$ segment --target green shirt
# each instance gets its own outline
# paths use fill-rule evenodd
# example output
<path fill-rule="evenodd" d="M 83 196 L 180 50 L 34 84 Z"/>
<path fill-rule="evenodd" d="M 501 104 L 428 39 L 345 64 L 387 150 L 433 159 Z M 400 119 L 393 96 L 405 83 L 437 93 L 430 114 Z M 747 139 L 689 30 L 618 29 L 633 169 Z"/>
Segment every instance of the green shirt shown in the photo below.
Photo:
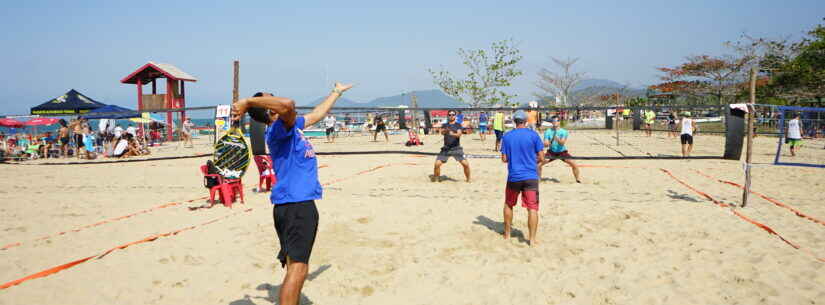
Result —
<path fill-rule="evenodd" d="M 504 114 L 502 113 L 496 113 L 494 117 L 493 128 L 495 130 L 503 131 L 504 129 L 503 122 L 504 124 Z"/>

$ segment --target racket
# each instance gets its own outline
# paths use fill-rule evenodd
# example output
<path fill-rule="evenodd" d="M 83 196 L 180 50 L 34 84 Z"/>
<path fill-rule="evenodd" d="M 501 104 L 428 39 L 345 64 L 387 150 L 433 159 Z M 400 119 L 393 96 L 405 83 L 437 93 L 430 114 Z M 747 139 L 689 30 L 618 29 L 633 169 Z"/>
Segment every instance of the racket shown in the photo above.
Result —
<path fill-rule="evenodd" d="M 250 163 L 250 149 L 240 129 L 238 122 L 234 122 L 227 133 L 219 139 L 215 145 L 214 158 L 214 163 L 220 175 L 227 179 L 240 179 L 245 173 Z"/>

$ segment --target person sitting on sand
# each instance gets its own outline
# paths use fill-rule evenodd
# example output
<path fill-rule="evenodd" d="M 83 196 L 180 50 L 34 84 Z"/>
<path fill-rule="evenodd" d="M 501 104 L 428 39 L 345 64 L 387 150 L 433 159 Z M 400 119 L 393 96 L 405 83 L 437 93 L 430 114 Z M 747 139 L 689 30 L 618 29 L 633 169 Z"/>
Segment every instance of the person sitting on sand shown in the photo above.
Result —
<path fill-rule="evenodd" d="M 281 248 L 277 256 L 281 263 L 287 270 L 279 294 L 279 305 L 298 305 L 300 293 L 308 272 L 308 265 L 317 232 L 319 216 L 315 201 L 322 198 L 322 187 L 318 179 L 316 155 L 312 145 L 303 135 L 304 128 L 322 120 L 342 94 L 353 86 L 336 83 L 333 90 L 326 99 L 307 114 L 299 116 L 295 109 L 295 102 L 289 98 L 275 97 L 270 94 L 258 93 L 254 97 L 237 101 L 234 105 L 233 120 L 238 122 L 247 111 L 253 120 L 266 124 L 265 138 L 274 167 L 277 180 L 269 198 L 273 206 L 273 220 Z"/>
<path fill-rule="evenodd" d="M 530 247 L 537 243 L 536 236 L 538 221 L 539 195 L 539 177 L 537 173 L 537 166 L 544 157 L 544 144 L 536 132 L 527 127 L 528 115 L 522 110 L 518 110 L 514 115 L 515 129 L 505 134 L 502 140 L 501 149 L 501 161 L 507 164 L 508 173 L 505 191 L 505 201 L 503 213 L 504 223 L 504 239 L 508 239 L 510 235 L 513 216 L 513 208 L 518 200 L 520 193 L 522 197 L 522 206 L 528 210 L 528 226 Z"/>

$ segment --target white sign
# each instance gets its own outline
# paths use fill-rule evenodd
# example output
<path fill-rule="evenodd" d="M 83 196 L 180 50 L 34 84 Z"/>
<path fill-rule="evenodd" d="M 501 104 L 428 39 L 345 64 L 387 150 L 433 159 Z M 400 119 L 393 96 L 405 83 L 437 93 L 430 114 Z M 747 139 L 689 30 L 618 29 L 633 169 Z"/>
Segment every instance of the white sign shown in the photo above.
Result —
<path fill-rule="evenodd" d="M 216 118 L 229 117 L 231 113 L 231 105 L 218 105 L 216 111 Z"/>

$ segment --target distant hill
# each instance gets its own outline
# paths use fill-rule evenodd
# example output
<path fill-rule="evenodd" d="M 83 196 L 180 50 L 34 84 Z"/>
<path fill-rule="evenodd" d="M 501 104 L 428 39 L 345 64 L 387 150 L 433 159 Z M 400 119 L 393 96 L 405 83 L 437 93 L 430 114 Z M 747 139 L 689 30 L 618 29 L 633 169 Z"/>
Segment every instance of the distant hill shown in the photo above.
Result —
<path fill-rule="evenodd" d="M 586 88 L 593 87 L 619 88 L 626 87 L 622 84 L 611 80 L 603 79 L 586 79 L 579 82 L 571 91 L 578 91 Z"/>
<path fill-rule="evenodd" d="M 412 92 L 417 96 L 418 106 L 425 108 L 463 108 L 468 106 L 459 102 L 448 96 L 439 90 L 418 90 Z M 337 107 L 396 107 L 400 105 L 410 106 L 410 99 L 409 95 L 397 95 L 377 98 L 368 102 L 356 102 L 342 97 L 335 105 Z M 324 98 L 319 98 L 306 106 L 314 106 L 322 102 Z"/>

